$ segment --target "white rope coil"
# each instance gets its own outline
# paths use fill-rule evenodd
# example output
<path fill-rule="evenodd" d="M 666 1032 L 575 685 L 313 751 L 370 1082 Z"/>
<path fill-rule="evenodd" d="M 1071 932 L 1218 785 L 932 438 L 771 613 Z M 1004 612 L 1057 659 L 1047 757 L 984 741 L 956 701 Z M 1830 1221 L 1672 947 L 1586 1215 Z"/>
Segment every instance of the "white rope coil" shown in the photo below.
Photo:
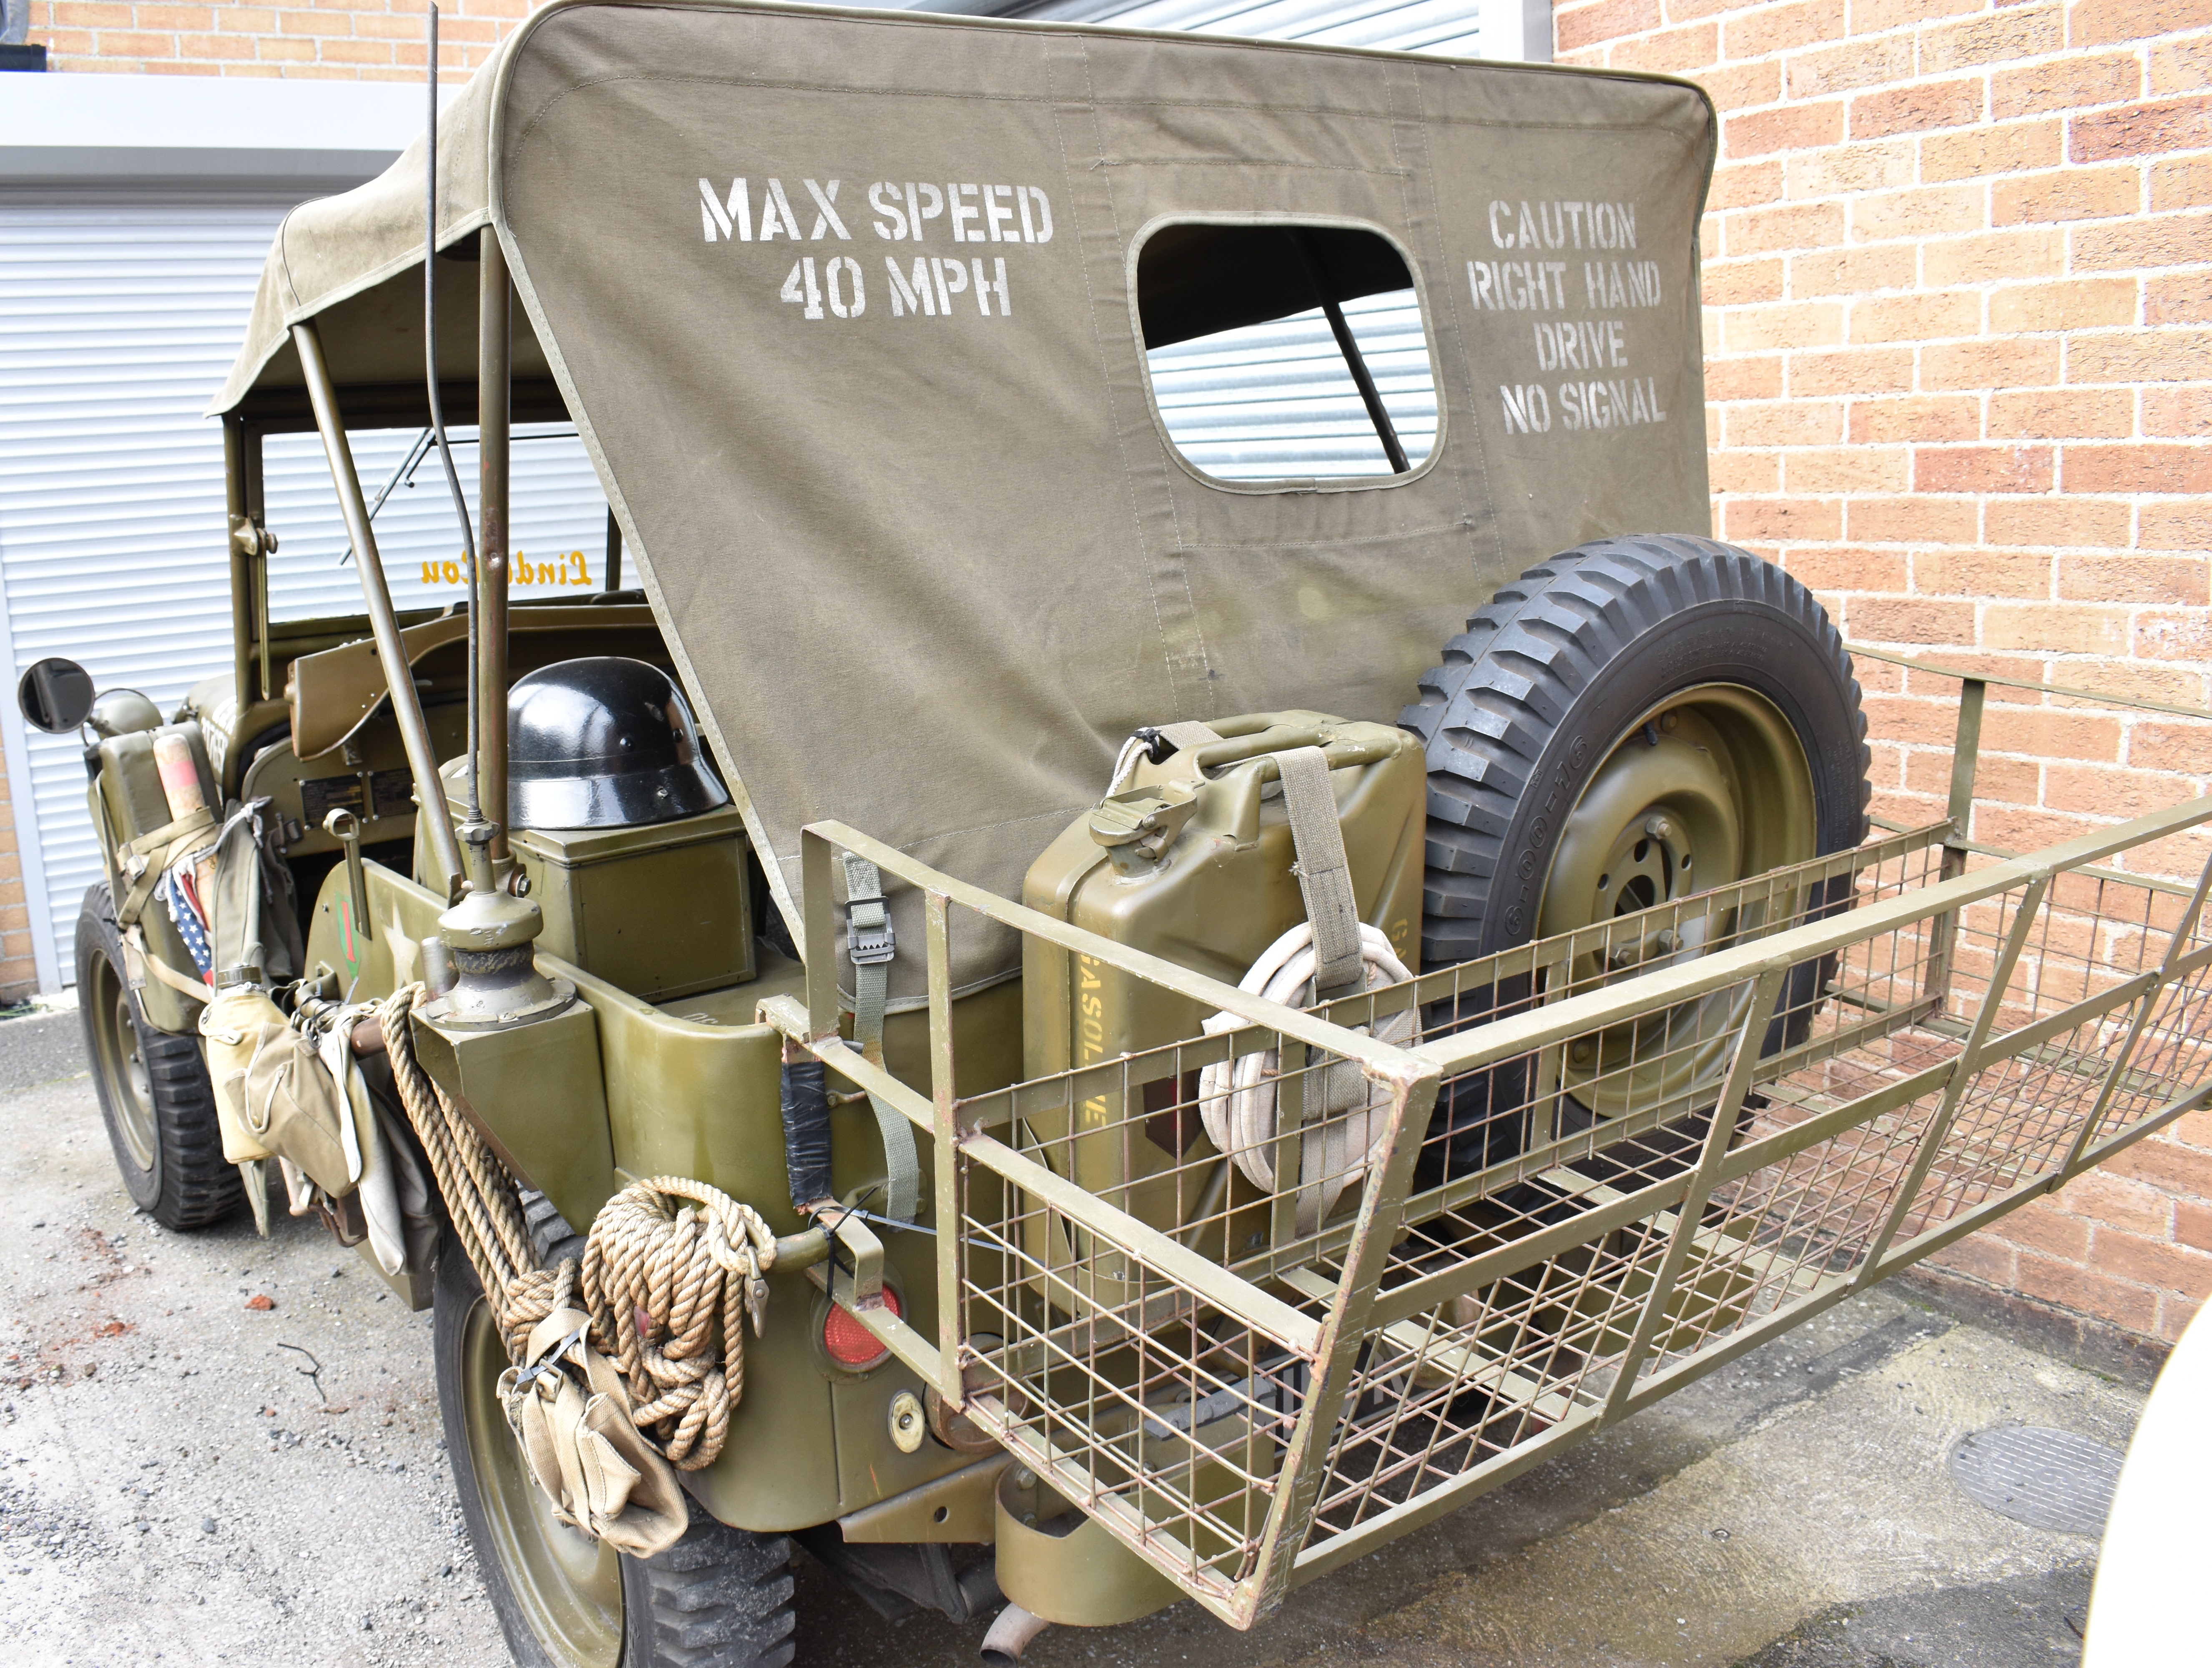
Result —
<path fill-rule="evenodd" d="M 1355 1062 L 1338 1061 L 1306 1074 L 1298 1227 L 1306 1233 L 1325 1218 L 1348 1186 L 1361 1175 L 1386 1126 L 1390 1097 L 1387 1087 L 1369 1083 Z M 1255 1186 L 1270 1194 L 1276 1190 L 1274 1145 L 1279 1131 L 1277 1087 L 1281 1074 L 1279 1050 L 1267 1050 L 1205 1067 L 1200 1080 L 1200 1111 L 1206 1134 Z M 1301 922 L 1272 944 L 1240 982 L 1241 989 L 1296 1008 L 1313 1003 L 1316 961 L 1311 924 Z M 1401 983 L 1412 977 L 1378 928 L 1363 923 L 1358 928 L 1364 990 Z M 1356 1032 L 1397 1047 L 1419 1042 L 1418 1012 L 1412 1006 L 1386 1017 L 1378 1027 L 1358 1026 Z M 1204 1023 L 1208 1034 L 1221 1035 L 1246 1026 L 1246 1020 L 1218 1013 Z"/>

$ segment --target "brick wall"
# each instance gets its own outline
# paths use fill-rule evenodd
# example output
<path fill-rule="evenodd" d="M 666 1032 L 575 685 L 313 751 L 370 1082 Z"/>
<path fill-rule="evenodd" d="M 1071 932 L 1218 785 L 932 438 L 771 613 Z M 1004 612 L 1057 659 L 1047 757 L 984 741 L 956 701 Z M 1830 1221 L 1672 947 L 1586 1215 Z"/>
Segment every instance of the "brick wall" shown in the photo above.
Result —
<path fill-rule="evenodd" d="M 1777 559 L 1818 590 L 1851 638 L 1956 664 L 2202 706 L 2212 693 L 2212 0 L 1584 0 L 1557 9 L 1561 61 L 1680 73 L 1705 85 L 1722 114 L 1722 149 L 1702 240 L 1716 524 L 1723 536 Z M 1950 1275 L 2148 1339 L 2172 1339 L 2212 1285 L 2212 1117 L 2202 1112 L 1945 1255 Z M 2212 776 L 2212 725 L 1992 690 L 1976 837 L 2019 849 L 2204 792 Z M 1954 685 L 1864 662 L 1880 810 L 1918 823 L 1942 815 Z M 2161 853 L 2161 867 L 2192 876 L 2206 847 L 2189 841 Z"/>
<path fill-rule="evenodd" d="M 426 11 L 418 0 L 313 0 L 301 4 L 256 4 L 231 0 L 30 0 L 28 40 L 48 46 L 50 70 L 124 74 L 154 73 L 419 81 L 424 73 Z M 513 26 L 533 9 L 529 0 L 448 0 L 441 6 L 441 78 L 463 81 Z"/>
<path fill-rule="evenodd" d="M 33 995 L 38 988 L 33 934 L 27 906 L 4 764 L 0 759 L 0 1003 L 15 1003 Z"/>

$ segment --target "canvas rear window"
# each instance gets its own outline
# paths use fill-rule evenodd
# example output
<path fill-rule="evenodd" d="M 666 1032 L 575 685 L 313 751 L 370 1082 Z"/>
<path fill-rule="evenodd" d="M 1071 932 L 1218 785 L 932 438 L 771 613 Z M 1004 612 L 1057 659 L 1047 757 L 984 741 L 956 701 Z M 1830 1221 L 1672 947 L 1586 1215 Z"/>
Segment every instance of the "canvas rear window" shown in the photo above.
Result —
<path fill-rule="evenodd" d="M 1385 479 L 1418 470 L 1435 447 L 1438 411 L 1429 345 L 1411 273 L 1399 249 L 1379 234 L 1359 228 L 1289 222 L 1176 222 L 1153 231 L 1137 254 L 1137 301 L 1155 404 L 1171 444 L 1203 476 L 1241 486 Z"/>

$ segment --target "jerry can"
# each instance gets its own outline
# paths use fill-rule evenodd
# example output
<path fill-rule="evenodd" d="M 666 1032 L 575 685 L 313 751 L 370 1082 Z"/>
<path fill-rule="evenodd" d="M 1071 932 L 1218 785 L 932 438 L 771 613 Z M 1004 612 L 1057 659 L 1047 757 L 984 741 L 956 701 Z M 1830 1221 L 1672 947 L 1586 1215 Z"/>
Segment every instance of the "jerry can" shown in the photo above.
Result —
<path fill-rule="evenodd" d="M 219 818 L 224 807 L 208 756 L 202 730 L 197 721 L 188 719 L 181 723 L 112 736 L 99 742 L 100 770 L 96 781 L 106 799 L 106 813 L 119 845 L 170 824 L 173 814 L 155 757 L 156 740 L 165 734 L 180 734 L 187 740 L 201 784 L 203 801 Z"/>
<path fill-rule="evenodd" d="M 1417 966 L 1424 866 L 1425 764 L 1419 740 L 1393 727 L 1287 710 L 1220 721 L 1209 726 L 1213 738 L 1143 732 L 1109 794 L 1056 837 L 1027 872 L 1024 903 L 1092 933 L 1235 986 L 1283 934 L 1305 919 L 1290 819 L 1273 755 L 1291 748 L 1319 746 L 1327 762 L 1359 921 L 1379 930 L 1407 967 Z M 1144 1083 L 1135 1093 L 1091 1094 L 1062 1111 L 1027 1117 L 1028 1133 L 1053 1168 L 1163 1232 L 1178 1233 L 1193 1217 L 1215 1164 L 1197 1105 L 1196 1069 Z M 1024 939 L 1024 1078 L 1034 1079 L 1196 1038 L 1212 1009 L 1093 959 L 1060 950 L 1033 936 Z M 1075 1255 L 1081 1281 L 1117 1285 L 1103 1263 Z"/>
<path fill-rule="evenodd" d="M 200 785 L 202 800 L 219 820 L 224 807 L 199 723 L 188 718 L 184 722 L 108 737 L 97 744 L 98 772 L 88 788 L 98 814 L 105 818 L 117 849 L 170 824 L 174 819 L 155 758 L 156 741 L 164 734 L 179 734 L 187 741 Z M 156 902 L 143 910 L 138 920 L 147 950 L 171 967 L 192 967 L 192 958 L 167 910 Z M 147 1014 L 166 1029 L 181 1029 L 193 1022 L 197 1010 L 159 983 L 142 985 L 134 976 L 133 986 Z M 120 901 L 128 886 L 110 857 L 106 864 L 112 898 Z"/>

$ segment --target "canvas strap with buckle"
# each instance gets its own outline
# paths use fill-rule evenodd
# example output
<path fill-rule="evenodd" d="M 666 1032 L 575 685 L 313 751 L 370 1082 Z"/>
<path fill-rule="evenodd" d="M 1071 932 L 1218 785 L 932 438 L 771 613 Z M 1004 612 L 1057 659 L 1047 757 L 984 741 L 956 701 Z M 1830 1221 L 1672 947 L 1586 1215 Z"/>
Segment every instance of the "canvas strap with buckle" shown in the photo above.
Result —
<path fill-rule="evenodd" d="M 121 850 L 119 867 L 130 884 L 124 897 L 117 900 L 116 918 L 120 928 L 128 928 L 136 923 L 163 874 L 190 849 L 190 843 L 216 826 L 213 811 L 204 807 L 125 843 Z"/>
<path fill-rule="evenodd" d="M 1357 906 L 1328 761 L 1319 747 L 1300 747 L 1276 754 L 1297 856 L 1296 871 L 1313 934 L 1316 999 L 1325 1002 L 1365 988 Z"/>
<path fill-rule="evenodd" d="M 848 953 L 854 968 L 854 1044 L 872 1065 L 883 1066 L 883 1032 L 887 1006 L 890 965 L 896 954 L 895 934 L 877 865 L 848 851 L 841 855 L 846 877 Z M 902 1113 L 872 1093 L 868 1097 L 879 1127 L 887 1166 L 885 1214 L 902 1222 L 915 1221 L 919 1202 L 920 1169 L 914 1127 Z"/>

